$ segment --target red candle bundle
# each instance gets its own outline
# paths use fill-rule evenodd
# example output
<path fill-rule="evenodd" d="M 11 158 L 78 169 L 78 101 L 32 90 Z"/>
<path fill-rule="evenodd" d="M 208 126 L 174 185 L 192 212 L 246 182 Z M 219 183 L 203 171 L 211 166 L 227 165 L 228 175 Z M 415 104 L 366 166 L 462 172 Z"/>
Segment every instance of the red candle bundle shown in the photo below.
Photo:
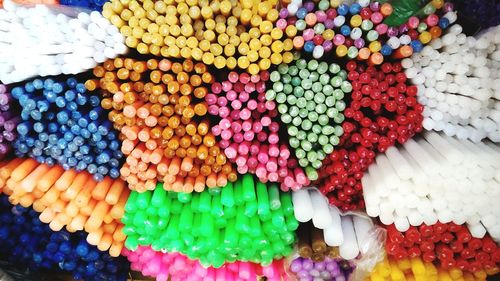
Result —
<path fill-rule="evenodd" d="M 339 148 L 326 158 L 319 172 L 320 176 L 319 186 L 321 191 L 328 196 L 330 203 L 339 207 L 344 211 L 364 208 L 361 181 L 364 172 L 373 161 L 377 152 L 383 152 L 389 147 L 397 143 L 404 143 L 418 132 L 422 131 L 423 106 L 416 101 L 417 87 L 409 84 L 400 63 L 385 63 L 379 66 L 369 66 L 361 62 L 350 61 L 346 67 L 348 71 L 348 80 L 352 83 L 353 91 L 344 113 L 346 119 L 342 125 L 344 133 L 340 141 Z"/>
<path fill-rule="evenodd" d="M 497 270 L 500 262 L 500 249 L 488 234 L 483 239 L 473 238 L 466 225 L 457 225 L 453 223 L 442 223 L 438 222 L 431 226 L 425 224 L 418 227 L 411 226 L 406 232 L 402 233 L 397 230 L 394 225 L 387 226 L 387 234 L 386 250 L 389 255 L 398 259 L 420 257 L 426 262 L 430 262 L 439 261 L 439 263 L 445 270 L 457 267 L 465 271 L 477 272 L 483 269 L 487 271 Z"/>
<path fill-rule="evenodd" d="M 282 191 L 295 190 L 310 183 L 305 174 L 291 154 L 286 141 L 279 138 L 279 123 L 273 120 L 278 116 L 275 101 L 266 101 L 265 94 L 266 87 L 264 83 L 270 79 L 268 71 L 263 71 L 258 75 L 250 75 L 246 73 L 239 74 L 235 72 L 229 73 L 228 80 L 221 83 L 217 82 L 212 84 L 211 91 L 206 97 L 209 114 L 215 115 L 222 118 L 219 123 L 212 128 L 212 132 L 222 139 L 219 144 L 230 161 L 236 163 L 239 174 L 244 174 L 248 172 L 256 174 L 261 182 L 280 182 Z"/>

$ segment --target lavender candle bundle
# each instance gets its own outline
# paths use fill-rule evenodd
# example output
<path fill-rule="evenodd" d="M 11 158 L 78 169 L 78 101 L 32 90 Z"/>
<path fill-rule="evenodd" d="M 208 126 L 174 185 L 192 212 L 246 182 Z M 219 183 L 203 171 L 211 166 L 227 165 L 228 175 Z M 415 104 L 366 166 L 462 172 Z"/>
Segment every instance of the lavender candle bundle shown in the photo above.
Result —
<path fill-rule="evenodd" d="M 310 259 L 298 257 L 291 262 L 290 266 L 290 270 L 295 276 L 296 274 L 298 280 L 303 281 L 313 281 L 328 280 L 343 281 L 348 280 L 349 275 L 353 270 L 353 264 L 348 261 L 340 259 L 334 259 L 327 257 L 324 261 L 318 262 L 314 262 Z"/>
<path fill-rule="evenodd" d="M 16 130 L 17 125 L 21 119 L 13 113 L 13 109 L 12 98 L 5 85 L 0 84 L 0 159 L 4 158 L 11 150 L 11 146 L 10 143 L 15 139 L 17 135 Z"/>

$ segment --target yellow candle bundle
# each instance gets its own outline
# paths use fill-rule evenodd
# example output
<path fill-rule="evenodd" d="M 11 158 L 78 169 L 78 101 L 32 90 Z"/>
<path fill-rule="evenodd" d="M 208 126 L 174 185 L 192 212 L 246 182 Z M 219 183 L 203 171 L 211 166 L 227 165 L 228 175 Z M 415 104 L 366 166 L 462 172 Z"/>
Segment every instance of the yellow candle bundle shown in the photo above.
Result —
<path fill-rule="evenodd" d="M 272 64 L 290 63 L 293 59 L 293 40 L 284 36 L 283 31 L 274 25 L 280 15 L 276 7 L 278 0 L 217 0 L 213 1 L 203 0 L 166 0 L 156 1 L 148 0 L 142 1 L 132 0 L 128 1 L 112 0 L 103 6 L 103 15 L 119 28 L 121 33 L 126 37 L 126 45 L 137 49 L 139 53 L 176 58 L 192 59 L 203 62 L 208 65 L 213 65 L 219 69 L 226 67 L 230 69 L 238 68 L 245 69 L 252 74 L 258 74 L 260 70 L 268 70 Z"/>
<path fill-rule="evenodd" d="M 88 172 L 77 172 L 73 170 L 65 170 L 60 166 L 49 166 L 45 164 L 40 164 L 33 159 L 25 159 L 17 158 L 12 160 L 0 162 L 0 192 L 9 195 L 9 201 L 14 205 L 19 204 L 26 208 L 32 206 L 35 211 L 40 212 L 40 220 L 48 224 L 52 230 L 59 231 L 65 226 L 68 231 L 73 232 L 81 230 L 88 232 L 87 240 L 89 244 L 97 246 L 99 250 L 104 251 L 109 250 L 110 255 L 115 257 L 120 255 L 126 237 L 122 230 L 124 226 L 120 221 L 124 213 L 124 207 L 130 193 L 124 181 L 107 177 L 102 182 L 96 182 Z"/>
<path fill-rule="evenodd" d="M 424 262 L 421 258 L 404 259 L 396 261 L 396 260 L 386 258 L 385 260 L 377 265 L 366 281 L 485 281 L 488 275 L 492 275 L 498 272 L 487 272 L 483 270 L 473 273 L 465 272 L 457 268 L 449 270 L 438 268 L 431 263 Z"/>

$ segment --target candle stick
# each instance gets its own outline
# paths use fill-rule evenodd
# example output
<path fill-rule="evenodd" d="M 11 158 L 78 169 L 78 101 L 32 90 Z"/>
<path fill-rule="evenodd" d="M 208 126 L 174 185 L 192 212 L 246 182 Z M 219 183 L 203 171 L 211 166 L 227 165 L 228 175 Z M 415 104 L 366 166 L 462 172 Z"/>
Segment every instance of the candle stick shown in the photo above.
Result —
<path fill-rule="evenodd" d="M 319 262 L 315 262 L 312 260 L 299 257 L 292 260 L 290 267 L 291 272 L 300 280 L 340 280 L 348 280 L 351 273 L 353 269 L 353 265 L 348 262 L 344 260 L 326 257 L 324 261 Z"/>

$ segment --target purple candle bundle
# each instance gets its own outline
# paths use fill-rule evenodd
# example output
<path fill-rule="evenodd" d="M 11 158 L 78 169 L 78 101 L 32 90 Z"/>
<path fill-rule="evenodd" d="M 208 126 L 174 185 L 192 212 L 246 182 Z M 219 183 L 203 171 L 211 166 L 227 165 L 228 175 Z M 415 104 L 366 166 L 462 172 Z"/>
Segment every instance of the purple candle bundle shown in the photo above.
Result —
<path fill-rule="evenodd" d="M 348 280 L 349 275 L 353 270 L 354 266 L 348 261 L 339 259 L 334 259 L 326 257 L 324 261 L 320 262 L 314 262 L 310 259 L 298 257 L 291 262 L 290 267 L 290 271 L 296 276 L 299 281 L 319 281 L 321 280 L 344 281 Z"/>
<path fill-rule="evenodd" d="M 494 26 L 500 25 L 500 1 L 496 0 L 454 0 L 455 7 L 458 11 L 478 24 L 483 28 L 488 28 Z"/>
<path fill-rule="evenodd" d="M 17 125 L 20 121 L 20 117 L 15 114 L 13 110 L 12 98 L 5 85 L 0 84 L 0 159 L 4 158 L 8 154 L 11 149 L 10 143 L 13 142 L 17 135 L 16 130 Z"/>

